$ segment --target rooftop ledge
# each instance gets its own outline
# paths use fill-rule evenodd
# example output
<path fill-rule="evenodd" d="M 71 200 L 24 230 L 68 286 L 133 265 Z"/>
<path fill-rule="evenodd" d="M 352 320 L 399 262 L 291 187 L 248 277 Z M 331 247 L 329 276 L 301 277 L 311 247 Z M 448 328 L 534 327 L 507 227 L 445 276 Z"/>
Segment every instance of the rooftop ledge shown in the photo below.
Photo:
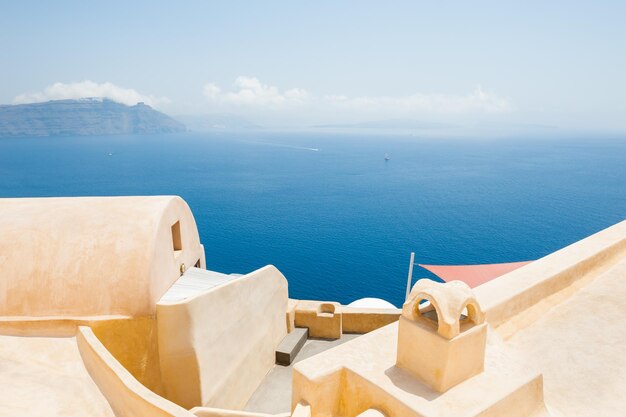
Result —
<path fill-rule="evenodd" d="M 485 313 L 487 321 L 493 326 L 500 326 L 518 314 L 523 313 L 550 297 L 569 287 L 582 278 L 588 280 L 611 268 L 626 254 L 626 220 L 559 250 L 494 280 L 481 285 L 473 289 Z"/>

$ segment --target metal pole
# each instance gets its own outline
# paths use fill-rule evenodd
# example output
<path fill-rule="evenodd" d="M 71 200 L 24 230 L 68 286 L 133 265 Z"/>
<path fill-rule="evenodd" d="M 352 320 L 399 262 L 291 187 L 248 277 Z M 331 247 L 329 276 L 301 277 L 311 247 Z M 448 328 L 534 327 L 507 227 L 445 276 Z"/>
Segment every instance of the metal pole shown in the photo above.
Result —
<path fill-rule="evenodd" d="M 414 262 L 414 252 L 411 252 L 410 259 L 409 271 L 408 274 L 406 291 L 405 302 L 407 301 L 410 293 L 412 278 Z"/>

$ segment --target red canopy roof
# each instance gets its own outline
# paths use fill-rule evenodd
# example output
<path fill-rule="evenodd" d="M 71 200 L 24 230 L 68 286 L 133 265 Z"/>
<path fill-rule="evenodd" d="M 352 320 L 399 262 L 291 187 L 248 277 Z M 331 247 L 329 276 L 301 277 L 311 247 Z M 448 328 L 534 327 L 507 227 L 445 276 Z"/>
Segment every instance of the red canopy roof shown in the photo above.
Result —
<path fill-rule="evenodd" d="M 473 288 L 475 287 L 528 264 L 533 261 L 525 261 L 521 262 L 504 263 L 492 264 L 466 265 L 429 265 L 419 264 L 419 266 L 424 268 L 433 273 L 445 281 L 460 280 L 466 283 Z"/>

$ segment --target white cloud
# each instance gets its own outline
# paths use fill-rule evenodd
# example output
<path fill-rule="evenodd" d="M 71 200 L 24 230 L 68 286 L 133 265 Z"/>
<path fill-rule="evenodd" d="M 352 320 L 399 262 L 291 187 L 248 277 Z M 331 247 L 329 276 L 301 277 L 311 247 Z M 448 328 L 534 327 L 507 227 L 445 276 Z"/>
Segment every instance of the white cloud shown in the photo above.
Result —
<path fill-rule="evenodd" d="M 294 88 L 282 92 L 278 87 L 264 84 L 256 77 L 239 76 L 234 82 L 232 90 L 226 92 L 214 83 L 205 84 L 203 92 L 205 97 L 214 104 L 275 109 L 284 108 L 290 105 L 306 105 L 308 110 L 318 110 L 324 112 L 340 111 L 358 114 L 373 114 L 395 116 L 446 115 L 484 113 L 501 113 L 510 111 L 512 107 L 508 100 L 478 86 L 472 91 L 465 94 L 415 93 L 402 96 L 350 96 L 335 94 L 318 97 L 310 94 L 302 88 Z"/>
<path fill-rule="evenodd" d="M 218 98 L 221 92 L 221 89 L 217 86 L 215 84 L 209 83 L 204 86 L 203 94 L 209 99 L 214 99 Z"/>
<path fill-rule="evenodd" d="M 497 113 L 511 111 L 511 106 L 508 100 L 499 97 L 494 93 L 484 91 L 481 86 L 477 86 L 473 92 L 463 95 L 433 94 L 417 93 L 405 96 L 371 96 L 349 97 L 342 95 L 325 96 L 325 100 L 341 108 L 365 111 L 378 111 L 395 112 L 404 114 L 415 113 L 457 114 L 475 112 Z"/>
<path fill-rule="evenodd" d="M 89 98 L 91 97 L 104 98 L 128 105 L 133 105 L 139 102 L 143 102 L 152 106 L 157 106 L 161 104 L 166 104 L 171 101 L 164 97 L 156 97 L 149 95 L 144 95 L 133 89 L 123 88 L 109 82 L 101 83 L 86 80 L 81 82 L 67 83 L 57 82 L 40 92 L 20 94 L 13 99 L 13 104 L 20 104 L 38 102 L 42 102 L 51 100 L 72 99 Z"/>
<path fill-rule="evenodd" d="M 303 89 L 297 88 L 290 89 L 282 92 L 277 87 L 264 84 L 256 77 L 239 76 L 235 80 L 232 91 L 223 92 L 217 85 L 210 83 L 205 85 L 203 91 L 205 97 L 211 101 L 230 104 L 251 106 L 278 107 L 293 104 L 300 104 L 306 101 L 308 97 L 307 91 Z"/>

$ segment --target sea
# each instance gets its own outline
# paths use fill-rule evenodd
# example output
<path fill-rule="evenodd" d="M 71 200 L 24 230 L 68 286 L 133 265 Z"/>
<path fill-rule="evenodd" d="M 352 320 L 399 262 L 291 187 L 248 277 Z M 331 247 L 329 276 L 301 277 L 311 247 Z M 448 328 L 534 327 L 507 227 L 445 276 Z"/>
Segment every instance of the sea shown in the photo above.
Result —
<path fill-rule="evenodd" d="M 403 303 L 411 251 L 419 264 L 471 264 L 535 260 L 626 218 L 626 139 L 589 136 L 566 137 L 438 138 L 386 133 L 274 132 L 260 131 L 118 136 L 17 138 L 0 139 L 0 197 L 146 195 L 179 195 L 187 201 L 195 216 L 209 269 L 227 273 L 246 273 L 273 263 L 288 279 L 291 298 L 318 299 L 348 303 L 363 297 L 380 297 L 398 306 Z M 416 266 L 414 280 L 433 275 Z"/>

